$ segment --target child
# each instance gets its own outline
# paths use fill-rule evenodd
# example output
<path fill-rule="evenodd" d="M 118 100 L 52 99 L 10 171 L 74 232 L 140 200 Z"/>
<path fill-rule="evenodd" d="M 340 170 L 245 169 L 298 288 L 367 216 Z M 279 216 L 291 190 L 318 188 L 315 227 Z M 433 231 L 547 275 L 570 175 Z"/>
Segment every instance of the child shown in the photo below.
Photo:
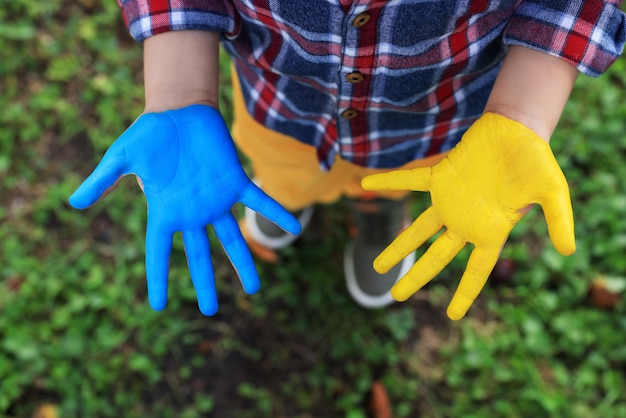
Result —
<path fill-rule="evenodd" d="M 237 200 L 247 204 L 246 225 L 254 239 L 275 248 L 290 244 L 300 231 L 296 216 L 305 227 L 315 203 L 330 203 L 345 195 L 353 199 L 359 233 L 345 251 L 346 286 L 354 299 L 366 308 L 384 306 L 394 299 L 405 300 L 438 273 L 468 241 L 476 245 L 447 313 L 450 318 L 461 319 L 480 292 L 513 225 L 536 203 L 542 204 L 552 241 L 563 255 L 575 251 L 572 210 L 566 181 L 547 144 L 579 72 L 597 77 L 623 52 L 625 20 L 618 1 L 512 0 L 490 1 L 279 1 L 121 0 L 121 5 L 132 36 L 144 45 L 146 107 L 143 115 L 114 143 L 96 169 L 69 201 L 77 208 L 89 206 L 122 175 L 135 173 L 143 184 L 149 210 L 146 244 L 147 275 L 150 305 L 163 310 L 167 296 L 167 265 L 173 232 L 182 231 L 190 270 L 202 312 L 209 315 L 218 310 L 205 226 L 212 224 L 249 294 L 260 287 L 249 251 L 229 209 Z M 232 131 L 236 144 L 251 160 L 257 186 L 244 175 L 218 108 L 218 49 L 220 40 L 233 61 L 237 76 L 234 85 L 235 119 Z M 433 205 L 376 258 L 402 226 L 403 198 L 408 190 L 430 191 Z M 414 266 L 413 250 L 445 226 L 445 231 Z"/>

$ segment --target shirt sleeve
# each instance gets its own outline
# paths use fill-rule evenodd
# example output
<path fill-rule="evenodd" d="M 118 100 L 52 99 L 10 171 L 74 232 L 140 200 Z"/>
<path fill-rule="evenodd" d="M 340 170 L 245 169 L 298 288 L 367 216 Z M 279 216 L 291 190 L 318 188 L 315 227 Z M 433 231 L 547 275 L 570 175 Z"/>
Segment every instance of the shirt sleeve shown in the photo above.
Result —
<path fill-rule="evenodd" d="M 180 30 L 201 30 L 212 31 L 229 34 L 235 31 L 235 13 L 232 5 L 229 1 L 201 0 L 118 0 L 126 24 L 132 37 L 138 42 L 142 42 L 149 37 L 164 32 Z"/>
<path fill-rule="evenodd" d="M 527 1 L 523 0 L 519 5 L 504 31 L 503 40 L 506 45 L 520 45 L 544 52 L 561 58 L 573 65 L 581 72 L 594 77 L 604 73 L 623 51 L 626 34 L 626 15 L 618 8 L 622 0 L 545 0 Z"/>

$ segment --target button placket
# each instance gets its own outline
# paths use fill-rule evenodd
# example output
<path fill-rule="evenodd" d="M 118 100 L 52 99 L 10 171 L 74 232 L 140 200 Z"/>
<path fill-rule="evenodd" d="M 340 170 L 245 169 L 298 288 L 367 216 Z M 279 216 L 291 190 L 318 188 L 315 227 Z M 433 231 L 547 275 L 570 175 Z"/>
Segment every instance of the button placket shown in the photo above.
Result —
<path fill-rule="evenodd" d="M 372 19 L 371 13 L 365 11 L 358 14 L 352 19 L 351 24 L 357 32 Z M 350 85 L 354 85 L 362 83 L 365 81 L 365 75 L 356 69 L 350 72 L 345 73 L 344 80 L 348 82 Z M 352 120 L 360 116 L 362 117 L 363 111 L 353 107 L 349 107 L 340 112 L 340 117 L 347 121 Z M 351 90 L 343 90 L 347 93 L 348 91 L 352 92 L 352 88 L 348 88 Z"/>

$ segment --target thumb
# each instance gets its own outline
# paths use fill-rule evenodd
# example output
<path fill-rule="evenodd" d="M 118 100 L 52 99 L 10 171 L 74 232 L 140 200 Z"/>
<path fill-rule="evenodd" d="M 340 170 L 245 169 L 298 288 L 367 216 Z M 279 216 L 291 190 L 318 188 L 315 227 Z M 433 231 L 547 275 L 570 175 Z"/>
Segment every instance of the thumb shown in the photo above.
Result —
<path fill-rule="evenodd" d="M 73 193 L 69 198 L 69 202 L 71 206 L 77 209 L 83 209 L 89 207 L 99 200 L 106 191 L 112 187 L 121 176 L 125 174 L 127 167 L 127 163 L 123 147 L 116 141 L 104 155 L 100 162 L 94 170 Z"/>
<path fill-rule="evenodd" d="M 561 174 L 560 178 L 551 193 L 547 194 L 540 203 L 542 207 L 548 228 L 549 235 L 553 244 L 559 253 L 566 255 L 570 255 L 574 253 L 576 249 L 574 227 L 573 212 L 570 199 L 569 189 L 565 177 Z"/>

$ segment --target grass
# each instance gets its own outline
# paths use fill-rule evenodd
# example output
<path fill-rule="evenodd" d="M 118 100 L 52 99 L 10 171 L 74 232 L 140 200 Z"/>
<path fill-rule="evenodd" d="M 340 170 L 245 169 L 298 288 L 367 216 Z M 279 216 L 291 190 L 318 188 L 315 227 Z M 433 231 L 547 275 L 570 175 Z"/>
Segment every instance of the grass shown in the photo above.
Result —
<path fill-rule="evenodd" d="M 217 317 L 205 318 L 198 313 L 179 236 L 175 240 L 168 307 L 163 313 L 151 312 L 146 300 L 143 258 L 145 203 L 133 181 L 126 180 L 99 205 L 81 213 L 70 208 L 65 201 L 113 140 L 142 111 L 141 50 L 128 37 L 115 2 L 30 2 L 19 0 L 1 7 L 0 94 L 0 305 L 0 417 L 30 417 L 41 405 L 54 404 L 62 417 L 338 417 L 359 418 L 371 416 L 367 400 L 374 381 L 384 384 L 397 417 L 626 417 L 625 305 L 621 299 L 612 309 L 601 309 L 589 299 L 590 286 L 601 279 L 620 292 L 626 284 L 626 184 L 626 99 L 626 61 L 622 58 L 600 79 L 580 78 L 552 144 L 572 189 L 578 249 L 574 257 L 561 257 L 552 249 L 540 211 L 536 209 L 515 228 L 502 256 L 514 267 L 492 279 L 466 319 L 453 323 L 445 319 L 445 309 L 469 254 L 465 251 L 430 285 L 409 301 L 379 312 L 356 309 L 345 293 L 341 275 L 341 253 L 345 240 L 346 204 L 321 208 L 312 227 L 295 247 L 282 252 L 279 265 L 258 262 L 264 289 L 256 296 L 245 296 L 218 244 L 213 246 L 221 308 Z M 228 63 L 223 60 L 223 108 L 229 110 Z M 418 214 L 428 198 L 416 194 L 414 213 Z"/>

